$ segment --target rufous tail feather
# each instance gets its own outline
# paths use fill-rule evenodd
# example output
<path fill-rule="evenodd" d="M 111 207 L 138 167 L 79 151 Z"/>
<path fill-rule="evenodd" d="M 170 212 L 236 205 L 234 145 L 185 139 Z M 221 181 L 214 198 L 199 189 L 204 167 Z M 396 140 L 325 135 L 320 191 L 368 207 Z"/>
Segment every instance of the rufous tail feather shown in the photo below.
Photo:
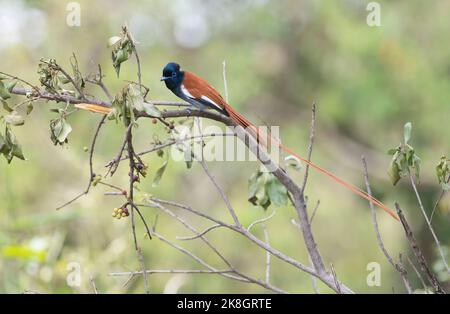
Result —
<path fill-rule="evenodd" d="M 313 168 L 329 177 L 342 186 L 379 207 L 385 211 L 395 219 L 399 222 L 399 219 L 396 214 L 385 205 L 374 197 L 357 187 L 345 181 L 329 171 L 317 165 L 305 158 L 294 152 L 289 148 L 280 143 L 280 141 L 274 138 L 270 134 L 268 137 L 261 134 L 261 130 L 244 117 L 235 111 L 232 107 L 228 105 L 225 108 L 229 115 L 232 120 L 236 123 L 241 126 L 249 132 L 257 141 L 259 143 L 267 147 L 267 143 L 262 140 L 265 138 L 269 141 L 273 141 L 277 143 L 278 147 L 283 150 L 283 151 L 292 155 L 299 159 Z"/>
<path fill-rule="evenodd" d="M 105 114 L 109 114 L 110 113 L 112 109 L 110 107 L 102 106 L 94 104 L 81 103 L 79 104 L 75 104 L 74 106 L 79 109 L 86 110 L 97 113 Z"/>

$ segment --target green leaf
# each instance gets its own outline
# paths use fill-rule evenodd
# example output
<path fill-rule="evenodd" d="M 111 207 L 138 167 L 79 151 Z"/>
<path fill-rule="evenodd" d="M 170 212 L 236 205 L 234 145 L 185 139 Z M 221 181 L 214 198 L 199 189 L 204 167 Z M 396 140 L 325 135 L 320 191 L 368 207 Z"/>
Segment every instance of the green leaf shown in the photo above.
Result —
<path fill-rule="evenodd" d="M 25 158 L 23 154 L 22 149 L 20 144 L 17 143 L 13 146 L 12 155 L 20 159 L 25 160 Z"/>
<path fill-rule="evenodd" d="M 138 111 L 143 111 L 144 109 L 144 100 L 142 94 L 139 89 L 134 86 L 133 84 L 129 84 L 126 93 L 127 99 L 130 103 L 129 107 L 130 109 L 134 109 Z"/>
<path fill-rule="evenodd" d="M 38 70 L 37 72 L 39 76 L 39 80 L 41 84 L 45 89 L 47 91 L 53 93 L 61 91 L 60 83 L 61 83 L 58 77 L 59 71 L 55 70 L 56 63 L 56 59 L 51 59 L 45 60 L 41 59 L 41 61 L 38 66 Z"/>
<path fill-rule="evenodd" d="M 4 154 L 7 151 L 8 147 L 6 142 L 4 138 L 0 132 L 0 154 Z"/>
<path fill-rule="evenodd" d="M 446 183 L 442 183 L 441 186 L 444 191 L 449 191 L 450 189 L 450 184 Z"/>
<path fill-rule="evenodd" d="M 72 131 L 72 128 L 70 124 L 69 124 L 64 120 L 62 127 L 62 129 L 59 135 L 58 136 L 58 140 L 61 142 L 65 142 L 68 136 Z"/>
<path fill-rule="evenodd" d="M 16 157 L 20 159 L 25 160 L 20 144 L 19 144 L 11 130 L 11 129 L 8 123 L 6 126 L 5 133 L 5 137 L 0 139 L 0 153 L 2 153 L 7 160 L 9 164 L 15 156 Z"/>
<path fill-rule="evenodd" d="M 73 54 L 70 59 L 70 61 L 72 68 L 73 75 L 73 79 L 77 87 L 82 91 L 85 86 L 85 82 L 83 76 L 79 70 L 78 61 L 75 54 Z M 77 93 L 78 95 L 78 91 L 77 89 Z M 79 95 L 77 96 L 82 96 L 80 95 Z"/>
<path fill-rule="evenodd" d="M 115 68 L 117 76 L 119 77 L 121 64 L 129 59 L 129 58 L 131 54 L 131 49 L 128 47 L 123 47 L 125 48 L 120 48 L 116 50 L 113 50 L 112 53 L 113 67 Z"/>
<path fill-rule="evenodd" d="M 414 169 L 414 173 L 416 178 L 419 183 L 420 181 L 420 168 L 421 160 L 415 153 L 412 158 L 412 168 Z"/>
<path fill-rule="evenodd" d="M 447 191 L 448 189 L 449 183 L 448 185 L 448 180 L 450 180 L 450 161 L 446 156 L 442 156 L 440 160 L 440 161 L 436 167 L 436 175 L 439 183 L 442 187 L 443 189 Z"/>
<path fill-rule="evenodd" d="M 16 112 L 14 111 L 10 114 L 5 116 L 4 118 L 6 123 L 15 126 L 20 126 L 24 124 L 25 122 L 24 118 Z"/>
<path fill-rule="evenodd" d="M 249 178 L 248 185 L 249 196 L 248 199 L 249 202 L 256 206 L 260 206 L 266 209 L 272 204 L 276 206 L 283 206 L 287 204 L 288 198 L 288 194 L 287 190 L 272 173 L 265 172 L 261 171 L 258 171 Z"/>
<path fill-rule="evenodd" d="M 301 170 L 302 166 L 302 164 L 300 160 L 296 157 L 292 155 L 288 155 L 290 156 L 285 157 L 285 161 L 287 162 L 287 166 L 292 167 L 294 170 L 299 171 Z"/>
<path fill-rule="evenodd" d="M 187 169 L 190 169 L 192 167 L 193 161 L 193 156 L 191 151 L 190 148 L 184 150 L 184 157 L 186 164 Z"/>
<path fill-rule="evenodd" d="M 63 144 L 68 142 L 68 135 L 71 133 L 72 129 L 71 125 L 69 123 L 68 124 L 64 118 L 60 117 L 61 118 L 53 119 L 50 123 L 51 139 L 55 146 L 56 145 L 63 145 Z"/>
<path fill-rule="evenodd" d="M 0 97 L 4 100 L 10 99 L 11 95 L 4 83 L 1 80 L 0 83 Z"/>
<path fill-rule="evenodd" d="M 12 92 L 13 88 L 16 86 L 17 82 L 17 80 L 10 80 L 12 81 L 7 81 L 9 82 L 5 83 L 5 87 L 8 92 Z"/>
<path fill-rule="evenodd" d="M 5 100 L 1 99 L 0 99 L 3 105 L 3 108 L 8 112 L 12 112 L 13 110 Z"/>
<path fill-rule="evenodd" d="M 256 172 L 249 178 L 248 183 L 249 200 L 253 205 L 257 205 L 256 204 L 255 202 L 257 200 L 253 198 L 255 195 L 258 188 L 258 184 L 257 181 L 259 173 L 257 172 Z"/>
<path fill-rule="evenodd" d="M 155 187 L 158 185 L 166 169 L 168 162 L 168 160 L 165 160 L 162 166 L 156 171 L 155 176 L 152 183 L 152 186 Z"/>
<path fill-rule="evenodd" d="M 153 117 L 159 118 L 162 117 L 162 113 L 152 104 L 145 102 L 143 104 L 144 111 L 149 115 Z"/>
<path fill-rule="evenodd" d="M 400 179 L 401 178 L 400 174 L 400 170 L 396 161 L 394 160 L 392 160 L 389 167 L 388 172 L 388 174 L 391 180 L 391 183 L 395 186 Z"/>
<path fill-rule="evenodd" d="M 283 206 L 287 205 L 288 199 L 288 192 L 285 186 L 281 184 L 281 182 L 276 178 L 274 177 L 268 182 L 267 187 L 268 195 L 270 199 L 271 202 L 276 206 Z"/>
<path fill-rule="evenodd" d="M 107 46 L 108 48 L 113 46 L 117 44 L 121 39 L 121 37 L 117 36 L 113 36 L 108 39 L 108 42 Z"/>
<path fill-rule="evenodd" d="M 404 143 L 407 145 L 411 138 L 412 124 L 411 122 L 407 122 L 404 126 Z"/>
<path fill-rule="evenodd" d="M 387 152 L 388 155 L 393 155 L 400 150 L 397 148 L 391 148 L 393 149 L 389 149 Z"/>
<path fill-rule="evenodd" d="M 30 102 L 27 104 L 26 113 L 28 115 L 33 111 L 34 107 L 32 102 Z"/>
<path fill-rule="evenodd" d="M 100 183 L 102 179 L 102 176 L 100 175 L 96 175 L 92 181 L 92 186 L 94 186 L 94 187 Z"/>
<path fill-rule="evenodd" d="M 60 83 L 64 85 L 65 84 L 69 83 L 70 81 L 63 73 L 59 73 L 58 72 L 57 77 Z"/>

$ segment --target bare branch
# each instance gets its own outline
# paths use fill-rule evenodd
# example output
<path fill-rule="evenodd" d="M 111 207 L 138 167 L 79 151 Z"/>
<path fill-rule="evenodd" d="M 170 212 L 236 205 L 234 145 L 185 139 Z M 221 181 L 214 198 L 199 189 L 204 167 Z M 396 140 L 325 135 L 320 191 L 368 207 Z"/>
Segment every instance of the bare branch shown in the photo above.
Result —
<path fill-rule="evenodd" d="M 95 282 L 91 274 L 89 277 L 90 282 L 94 292 L 94 294 L 98 294 L 99 293 L 96 286 Z"/>
<path fill-rule="evenodd" d="M 320 200 L 317 200 L 316 206 L 314 208 L 311 215 L 310 222 L 311 224 L 313 220 L 320 205 Z"/>
<path fill-rule="evenodd" d="M 291 193 L 294 204 L 299 220 L 305 243 L 314 266 L 314 270 L 285 255 L 269 246 L 263 241 L 257 238 L 245 229 L 238 225 L 238 227 L 232 225 L 224 224 L 229 228 L 238 232 L 262 248 L 268 250 L 271 254 L 300 269 L 316 276 L 331 288 L 336 291 L 340 290 L 346 293 L 353 293 L 350 289 L 339 283 L 340 287 L 336 287 L 336 282 L 330 273 L 326 271 L 311 230 L 310 222 L 306 210 L 306 205 L 302 191 L 298 185 L 289 177 L 285 171 L 275 165 L 270 159 L 265 152 L 257 149 L 258 145 L 253 138 L 240 134 L 237 135 L 264 164 L 273 166 L 273 173 L 277 178 L 287 189 Z M 210 111 L 201 111 L 190 109 L 172 110 L 162 111 L 162 118 L 196 117 L 202 117 L 218 121 L 230 126 L 235 126 L 234 122 L 226 116 Z M 80 100 L 68 95 L 44 93 L 41 98 L 57 101 L 62 101 L 72 103 L 80 103 Z M 110 103 L 96 100 L 89 100 L 89 103 L 110 107 Z M 15 88 L 12 93 L 25 95 L 26 90 Z M 183 106 L 183 103 L 160 102 L 161 105 L 168 105 Z M 153 117 L 145 113 L 137 112 L 135 117 Z M 227 207 L 233 209 L 228 201 Z M 201 216 L 209 216 L 201 213 Z M 235 220 L 237 217 L 234 212 Z M 155 104 L 158 102 L 151 102 Z"/>
<path fill-rule="evenodd" d="M 342 294 L 342 292 L 340 288 L 339 282 L 337 278 L 337 276 L 333 265 L 331 262 L 330 266 L 333 279 L 338 290 L 337 292 L 338 294 Z"/>
<path fill-rule="evenodd" d="M 450 273 L 450 269 L 439 241 L 436 235 L 429 219 L 424 208 L 421 198 L 416 185 L 415 182 L 413 175 L 410 173 L 409 175 L 411 183 L 419 204 L 419 206 L 426 222 L 429 229 L 437 246 L 440 256 L 443 262 L 447 272 Z"/>
<path fill-rule="evenodd" d="M 274 256 L 283 261 L 311 275 L 315 276 L 331 288 L 333 289 L 335 288 L 334 284 L 335 284 L 334 280 L 330 274 L 318 274 L 314 269 L 304 265 L 296 260 L 288 256 L 274 248 L 268 245 L 263 241 L 259 239 L 249 232 L 244 228 L 239 228 L 234 225 L 226 223 L 215 218 L 209 215 L 185 205 L 176 202 L 158 199 L 152 197 L 150 201 L 158 203 L 176 207 L 185 210 L 221 225 L 231 230 L 235 231 L 239 233 L 263 249 L 269 252 Z M 352 293 L 354 292 L 340 282 L 343 292 L 348 293 Z M 136 204 L 139 206 L 154 207 L 154 206 L 143 204 Z"/>
<path fill-rule="evenodd" d="M 176 236 L 177 240 L 191 240 L 196 239 L 204 235 L 210 231 L 223 226 L 216 224 L 205 229 L 205 230 L 198 234 L 194 236 L 186 237 L 182 237 Z"/>
<path fill-rule="evenodd" d="M 407 238 L 411 248 L 413 251 L 421 268 L 422 272 L 424 272 L 427 276 L 427 278 L 434 288 L 436 293 L 440 293 L 441 294 L 446 293 L 440 285 L 436 277 L 431 271 L 419 246 L 418 245 L 416 240 L 408 224 L 398 203 L 395 203 L 396 210 L 401 221 Z"/>
<path fill-rule="evenodd" d="M 93 156 L 95 147 L 100 130 L 105 122 L 106 116 L 103 116 L 100 120 L 97 127 L 92 141 L 91 144 L 89 152 L 89 181 L 87 186 L 85 190 L 72 199 L 60 206 L 55 209 L 59 210 L 71 204 L 80 198 L 88 194 L 90 190 L 95 174 L 93 168 Z"/>
<path fill-rule="evenodd" d="M 202 274 L 216 274 L 231 273 L 234 271 L 232 270 L 219 270 L 211 271 L 213 270 L 193 269 L 150 269 L 144 271 L 148 274 Z M 107 275 L 112 276 L 131 276 L 142 275 L 143 271 L 131 271 L 129 272 L 111 272 Z"/>
<path fill-rule="evenodd" d="M 270 280 L 271 259 L 271 257 L 270 253 L 266 251 L 266 274 L 265 279 L 266 277 L 266 283 L 269 284 Z M 263 228 L 264 238 L 267 245 L 270 245 L 269 234 L 266 226 L 264 224 Z"/>
<path fill-rule="evenodd" d="M 372 215 L 372 221 L 376 235 L 378 245 L 388 261 L 392 266 L 400 275 L 404 283 L 408 293 L 412 293 L 411 283 L 409 281 L 406 268 L 403 265 L 399 259 L 399 262 L 395 262 L 391 256 L 390 256 L 385 247 L 380 233 L 375 209 L 372 202 L 368 202 L 370 207 Z M 372 197 L 372 193 L 369 181 L 368 171 L 367 164 L 366 160 L 364 156 L 361 157 L 363 166 L 365 183 L 368 195 Z"/>
<path fill-rule="evenodd" d="M 113 98 L 111 94 L 106 86 L 103 81 L 103 77 L 101 65 L 99 63 L 98 66 L 98 73 L 94 79 L 87 77 L 86 76 L 85 81 L 99 86 L 103 91 L 109 100 L 109 101 L 113 102 Z"/>
<path fill-rule="evenodd" d="M 269 216 L 262 218 L 253 222 L 247 227 L 247 231 L 250 231 L 256 225 L 261 223 L 266 222 L 272 218 L 273 218 L 276 213 L 276 208 L 274 208 L 272 212 Z"/>
<path fill-rule="evenodd" d="M 410 256 L 406 256 L 406 258 L 408 262 L 413 269 L 421 283 L 425 291 L 427 291 L 429 290 L 422 276 L 417 268 L 413 262 L 409 257 Z"/>
<path fill-rule="evenodd" d="M 228 104 L 229 101 L 228 88 L 226 72 L 226 61 L 224 60 L 222 64 L 223 66 L 223 77 L 224 89 L 225 99 Z"/>
<path fill-rule="evenodd" d="M 311 159 L 313 147 L 315 134 L 316 116 L 316 104 L 317 103 L 313 102 L 312 107 L 312 113 L 310 131 L 309 145 L 308 146 L 307 160 L 310 161 Z M 309 172 L 309 164 L 307 164 L 305 168 L 305 173 L 303 181 L 301 188 L 304 194 L 308 178 Z"/>

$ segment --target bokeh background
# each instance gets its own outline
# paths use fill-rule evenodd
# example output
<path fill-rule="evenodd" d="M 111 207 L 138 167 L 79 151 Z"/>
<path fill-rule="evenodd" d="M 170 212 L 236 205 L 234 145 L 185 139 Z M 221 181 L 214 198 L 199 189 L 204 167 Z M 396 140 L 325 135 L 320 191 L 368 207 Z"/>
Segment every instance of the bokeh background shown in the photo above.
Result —
<path fill-rule="evenodd" d="M 422 160 L 420 189 L 426 209 L 430 211 L 440 191 L 435 175 L 435 167 L 441 155 L 449 153 L 450 89 L 449 1 L 381 1 L 381 27 L 369 27 L 366 22 L 368 1 L 264 1 L 78 1 L 81 7 L 81 26 L 69 27 L 66 22 L 66 1 L 8 1 L 0 0 L 0 69 L 38 84 L 37 65 L 41 58 L 53 58 L 68 68 L 70 54 L 76 53 L 83 74 L 94 72 L 99 62 L 103 67 L 106 85 L 115 93 L 130 80 L 137 80 L 134 59 L 122 65 L 120 78 L 116 77 L 106 45 L 108 38 L 119 33 L 121 25 L 127 23 L 139 44 L 144 84 L 150 86 L 150 99 L 177 100 L 159 81 L 162 67 L 169 61 L 178 61 L 182 66 L 203 76 L 223 92 L 222 61 L 226 60 L 230 103 L 255 122 L 280 125 L 284 142 L 301 154 L 307 153 L 311 103 L 317 101 L 318 113 L 313 161 L 363 187 L 360 157 L 363 153 L 368 159 L 374 193 L 390 207 L 396 199 L 402 204 L 429 262 L 448 288 L 449 275 L 445 273 L 408 181 L 404 180 L 393 188 L 386 172 L 390 159 L 386 151 L 401 142 L 404 122 L 411 121 L 413 125 L 412 143 Z M 99 116 L 83 112 L 69 116 L 73 129 L 69 144 L 61 148 L 52 145 L 49 136 L 49 120 L 56 115 L 48 110 L 57 107 L 55 103 L 40 102 L 24 124 L 14 128 L 28 161 L 14 160 L 10 166 L 2 157 L 0 164 L 0 292 L 91 293 L 90 275 L 101 293 L 143 293 L 143 281 L 139 277 L 124 286 L 127 277 L 110 277 L 109 272 L 139 270 L 139 264 L 134 250 L 130 219 L 115 220 L 111 216 L 112 209 L 122 204 L 121 198 L 103 195 L 107 188 L 97 185 L 88 196 L 59 211 L 54 209 L 84 189 L 88 179 L 88 154 L 83 149 L 92 138 Z M 311 207 L 320 198 L 321 204 L 314 221 L 313 230 L 326 263 L 332 263 L 340 279 L 357 292 L 378 293 L 404 292 L 401 280 L 378 249 L 367 203 L 344 190 L 322 175 L 311 172 L 307 193 Z M 158 187 L 152 187 L 152 176 L 163 160 L 155 156 L 147 156 L 150 174 L 140 185 L 140 191 L 185 203 L 228 220 L 225 206 L 197 163 L 189 171 L 183 163 L 170 163 Z M 247 202 L 247 180 L 258 167 L 256 163 L 211 162 L 209 167 L 224 187 L 244 224 L 271 214 Z M 212 275 L 189 275 L 175 278 L 170 273 L 149 276 L 151 292 L 162 293 L 171 279 L 179 284 L 179 292 L 208 293 L 266 293 L 262 288 Z M 265 253 L 247 240 L 219 228 L 208 236 L 240 270 L 264 279 Z M 282 207 L 267 225 L 272 246 L 308 264 L 302 238 L 290 221 L 295 215 L 292 207 Z M 138 233 L 148 269 L 193 269 L 201 267 L 174 249 L 156 240 L 144 239 L 144 230 L 139 222 Z M 313 293 L 310 277 L 273 258 L 271 279 L 273 284 L 291 292 Z M 123 126 L 110 121 L 101 132 L 94 160 L 98 172 L 115 156 L 123 138 Z M 378 217 L 385 244 L 395 257 L 399 253 L 410 254 L 401 226 L 380 210 Z M 432 222 L 446 252 L 450 243 L 450 198 L 445 196 Z M 141 122 L 134 138 L 139 149 L 149 148 L 156 133 L 162 138 L 167 135 L 161 126 Z M 169 238 L 191 235 L 178 223 L 160 213 L 157 230 Z M 199 240 L 179 242 L 218 268 L 224 266 Z M 368 287 L 366 264 L 375 261 L 381 264 L 381 287 Z M 80 287 L 70 287 L 66 282 L 71 262 L 80 264 L 82 280 Z M 111 182 L 126 187 L 127 168 L 121 167 Z M 154 209 L 144 209 L 145 217 L 152 223 L 158 212 Z M 89 87 L 89 93 L 104 97 L 95 87 Z M 263 238 L 262 228 L 254 228 L 254 234 Z M 412 274 L 415 287 L 421 288 L 420 281 Z M 201 229 L 207 223 L 191 220 Z M 303 172 L 293 174 L 300 183 Z M 319 283 L 322 293 L 331 291 Z"/>

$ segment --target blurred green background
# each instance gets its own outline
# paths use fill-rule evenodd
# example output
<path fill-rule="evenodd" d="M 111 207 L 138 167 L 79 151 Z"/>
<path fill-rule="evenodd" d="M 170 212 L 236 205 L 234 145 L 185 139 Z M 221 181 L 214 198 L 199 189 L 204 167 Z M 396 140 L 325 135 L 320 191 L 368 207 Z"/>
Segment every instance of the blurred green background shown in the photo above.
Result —
<path fill-rule="evenodd" d="M 449 275 L 443 271 L 434 245 L 407 179 L 393 188 L 386 173 L 390 159 L 385 151 L 401 142 L 404 122 L 411 121 L 413 125 L 412 143 L 423 162 L 420 189 L 426 209 L 430 211 L 440 191 L 434 169 L 442 154 L 449 154 L 450 116 L 450 55 L 448 14 L 450 1 L 381 1 L 381 27 L 369 27 L 366 22 L 368 1 L 355 0 L 337 1 L 81 1 L 81 26 L 69 27 L 66 22 L 66 1 L 0 1 L 0 70 L 17 75 L 38 84 L 37 65 L 40 58 L 54 58 L 64 66 L 69 67 L 69 57 L 74 51 L 84 74 L 95 72 L 98 62 L 103 66 L 106 84 L 115 93 L 130 80 L 137 80 L 134 59 L 122 65 L 120 79 L 116 77 L 106 45 L 108 38 L 119 33 L 121 25 L 127 23 L 139 44 L 144 84 L 150 86 L 150 99 L 177 100 L 159 81 L 162 67 L 171 60 L 207 79 L 222 92 L 222 62 L 226 60 L 230 103 L 253 121 L 280 126 L 284 143 L 305 155 L 308 143 L 311 103 L 317 101 L 318 113 L 313 161 L 363 187 L 360 155 L 367 156 L 374 193 L 391 208 L 395 199 L 401 203 L 430 262 L 449 288 Z M 22 145 L 27 161 L 15 160 L 9 166 L 2 157 L 0 163 L 0 292 L 89 293 L 93 290 L 89 281 L 91 275 L 100 293 L 143 293 L 143 282 L 140 276 L 124 286 L 128 277 L 110 277 L 108 272 L 138 270 L 140 266 L 134 250 L 130 219 L 115 220 L 111 216 L 112 208 L 122 205 L 122 198 L 103 195 L 110 189 L 96 186 L 88 196 L 59 211 L 54 209 L 84 189 L 88 179 L 88 154 L 83 149 L 91 140 L 100 116 L 82 112 L 70 116 L 69 121 L 73 127 L 69 145 L 57 147 L 50 142 L 48 122 L 56 115 L 48 110 L 57 107 L 55 103 L 40 102 L 22 127 L 13 129 Z M 307 193 L 311 207 L 320 199 L 321 203 L 314 221 L 313 230 L 326 264 L 333 263 L 339 279 L 357 292 L 378 293 L 404 292 L 400 278 L 387 262 L 377 246 L 368 204 L 319 174 L 311 172 Z M 163 160 L 155 156 L 145 156 L 151 174 L 141 182 L 140 189 L 162 198 L 180 201 L 229 221 L 225 206 L 198 163 L 189 170 L 181 163 L 171 162 L 158 188 L 151 187 L 152 177 Z M 256 163 L 211 162 L 210 169 L 225 188 L 244 225 L 271 214 L 247 202 L 247 180 L 258 167 Z M 252 293 L 267 292 L 259 286 L 232 281 L 215 275 L 187 275 L 160 274 L 149 276 L 150 291 L 162 293 L 170 279 L 180 285 L 178 292 L 207 293 Z M 265 253 L 244 238 L 217 228 L 208 237 L 243 272 L 264 279 Z M 308 265 L 308 260 L 301 236 L 290 221 L 296 215 L 292 207 L 280 208 L 267 225 L 272 246 Z M 200 265 L 160 241 L 144 239 L 144 229 L 138 221 L 138 235 L 148 269 L 199 269 Z M 309 276 L 272 258 L 271 283 L 296 294 L 313 292 Z M 101 132 L 94 160 L 96 171 L 104 172 L 103 166 L 116 155 L 123 137 L 124 127 L 109 121 Z M 400 253 L 411 254 L 399 223 L 379 210 L 379 223 L 386 246 L 395 258 Z M 446 252 L 450 243 L 450 196 L 445 196 L 432 222 Z M 138 150 L 150 147 L 154 134 L 167 135 L 161 126 L 142 121 L 134 134 Z M 175 242 L 177 237 L 191 235 L 179 223 L 160 213 L 157 230 Z M 224 267 L 200 240 L 178 242 L 218 268 Z M 381 263 L 381 287 L 369 287 L 366 282 L 369 262 Z M 66 283 L 72 264 L 80 265 L 81 285 L 72 288 Z M 110 181 L 124 188 L 127 184 L 127 168 L 124 164 Z M 201 229 L 209 225 L 183 212 L 176 211 Z M 157 209 L 143 209 L 144 216 L 153 223 Z M 415 288 L 421 288 L 420 281 L 411 273 Z M 105 97 L 92 85 L 88 92 Z M 262 238 L 262 229 L 256 226 L 253 233 Z M 301 172 L 292 174 L 299 183 L 303 177 Z M 324 285 L 319 284 L 320 292 L 331 292 Z"/>

